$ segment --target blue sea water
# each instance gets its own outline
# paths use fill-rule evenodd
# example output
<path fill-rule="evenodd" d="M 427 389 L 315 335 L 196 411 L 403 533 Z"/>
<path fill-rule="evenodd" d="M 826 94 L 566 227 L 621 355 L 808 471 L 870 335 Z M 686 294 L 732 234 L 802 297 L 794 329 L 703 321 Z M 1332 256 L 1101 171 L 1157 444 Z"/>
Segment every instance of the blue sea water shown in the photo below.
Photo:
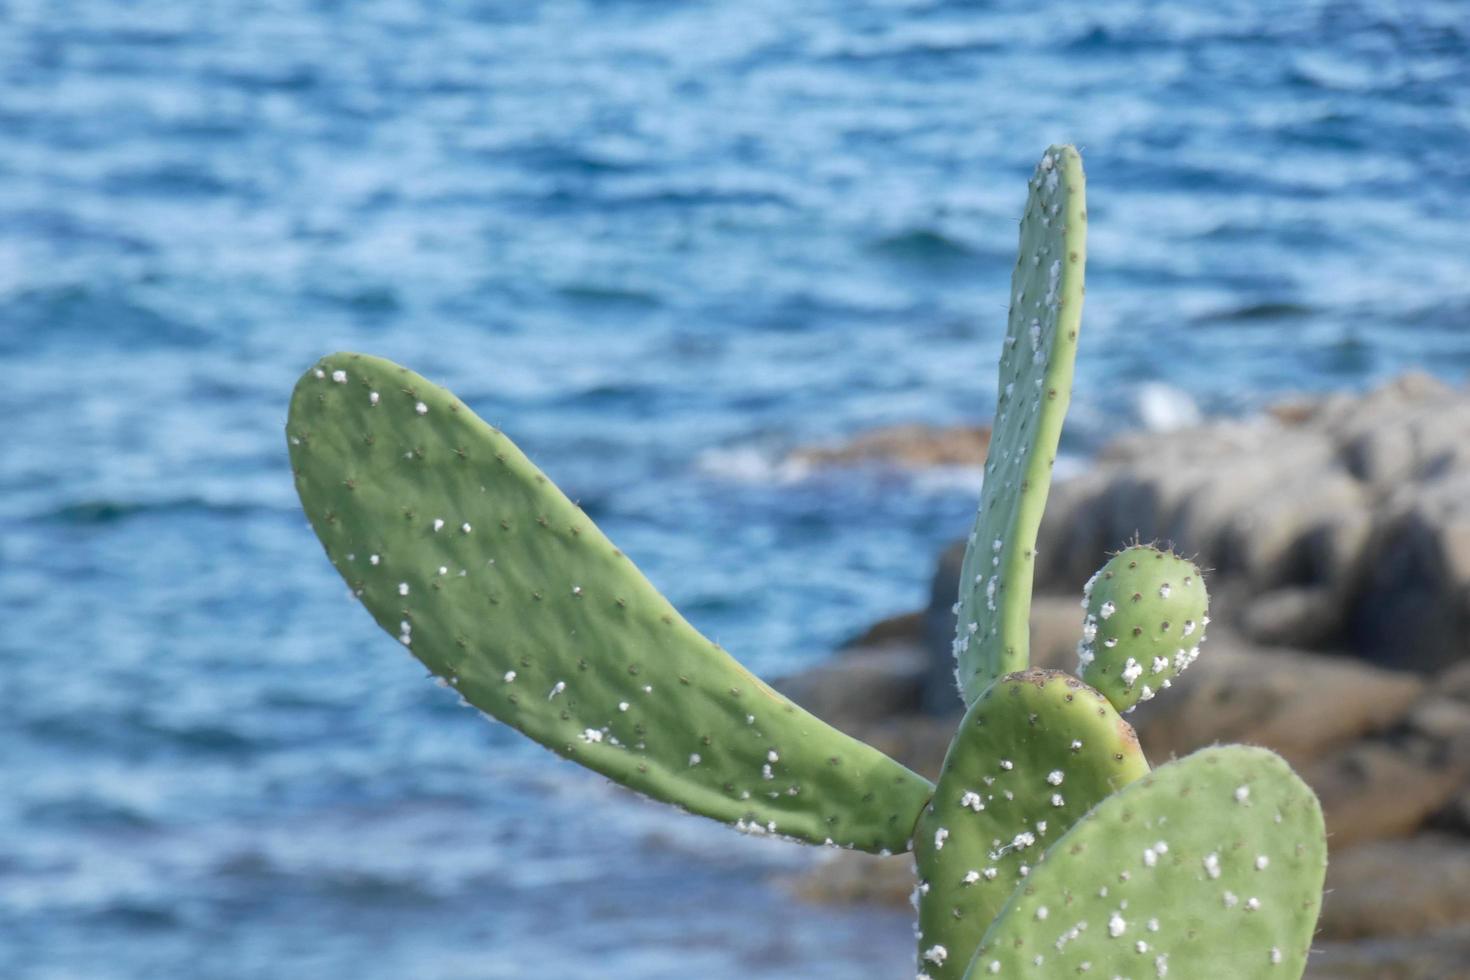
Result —
<path fill-rule="evenodd" d="M 802 905 L 778 882 L 813 856 L 645 805 L 457 706 L 349 601 L 296 507 L 281 432 L 290 384 L 320 354 L 344 347 L 387 355 L 449 385 L 526 449 L 706 632 L 767 677 L 812 664 L 868 620 L 920 604 L 934 550 L 967 526 L 974 483 L 859 472 L 780 479 L 780 453 L 885 423 L 981 421 L 989 413 L 1024 180 L 1048 142 L 1079 143 L 1090 177 L 1089 299 L 1068 453 L 1080 459 L 1112 433 L 1138 425 L 1141 385 L 1168 383 L 1209 413 L 1247 412 L 1289 391 L 1357 388 L 1413 366 L 1459 382 L 1470 363 L 1470 12 L 1462 2 L 846 2 L 313 2 L 0 2 L 0 705 L 0 978 L 108 978 L 897 977 L 912 968 L 906 914 Z"/>

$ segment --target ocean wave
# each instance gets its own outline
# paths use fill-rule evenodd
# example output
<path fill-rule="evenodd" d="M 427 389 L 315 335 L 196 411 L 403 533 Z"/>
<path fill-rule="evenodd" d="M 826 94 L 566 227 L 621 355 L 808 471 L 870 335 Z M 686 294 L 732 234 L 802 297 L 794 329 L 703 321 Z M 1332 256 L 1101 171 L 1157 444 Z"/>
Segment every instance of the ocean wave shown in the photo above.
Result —
<path fill-rule="evenodd" d="M 603 310 L 609 307 L 620 308 L 654 309 L 663 305 L 663 299 L 654 292 L 630 287 L 590 282 L 573 282 L 564 284 L 556 288 L 557 294 L 576 304 Z"/>
<path fill-rule="evenodd" d="M 143 500 L 116 498 L 98 498 L 79 500 L 35 513 L 31 519 L 37 522 L 82 526 L 103 525 L 117 523 L 140 517 L 184 513 L 200 513 L 226 517 L 238 517 L 279 510 L 256 502 L 210 500 L 196 495 L 157 500 Z"/>
<path fill-rule="evenodd" d="M 951 263 L 974 258 L 979 254 L 975 248 L 961 239 L 936 229 L 927 227 L 917 227 L 881 237 L 872 241 L 869 247 L 877 254 L 890 258 L 918 264 L 932 264 Z"/>
<path fill-rule="evenodd" d="M 0 300 L 0 353 L 31 354 L 58 346 L 104 350 L 140 351 L 159 347 L 202 348 L 215 338 L 210 331 L 176 320 L 129 293 L 128 287 L 70 283 L 19 290 Z"/>
<path fill-rule="evenodd" d="M 1225 323 L 1247 323 L 1259 321 L 1271 321 L 1303 318 L 1321 312 L 1318 308 L 1310 305 L 1291 301 L 1259 301 L 1234 306 L 1226 307 L 1203 313 L 1193 317 L 1193 322 L 1202 324 Z"/>

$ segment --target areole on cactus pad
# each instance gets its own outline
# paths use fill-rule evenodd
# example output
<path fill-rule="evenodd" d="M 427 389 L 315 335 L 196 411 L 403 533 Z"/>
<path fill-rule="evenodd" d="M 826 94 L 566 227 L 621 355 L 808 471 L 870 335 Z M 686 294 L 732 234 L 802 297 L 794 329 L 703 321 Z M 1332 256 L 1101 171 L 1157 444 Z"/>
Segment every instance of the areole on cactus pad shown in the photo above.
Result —
<path fill-rule="evenodd" d="M 1078 677 L 1028 668 L 1027 630 L 1037 534 L 1072 382 L 1084 282 L 1086 202 L 1081 158 L 1071 146 L 1053 146 L 1028 184 L 984 490 L 964 562 L 954 649 L 964 714 L 936 786 L 869 746 L 831 728 L 767 686 L 689 625 L 582 512 L 501 433 L 448 392 L 399 365 L 358 353 L 331 354 L 306 372 L 293 394 L 286 433 L 298 494 L 328 557 L 378 624 L 467 702 L 557 752 L 641 793 L 755 834 L 885 853 L 914 849 L 919 917 L 918 976 L 939 979 L 972 976 L 1301 977 L 1320 901 L 1326 845 L 1317 800 L 1281 760 L 1263 749 L 1215 748 L 1152 772 L 1121 713 L 1161 692 L 1199 653 L 1208 602 L 1198 568 L 1167 552 L 1136 545 L 1111 558 L 1084 592 Z"/>

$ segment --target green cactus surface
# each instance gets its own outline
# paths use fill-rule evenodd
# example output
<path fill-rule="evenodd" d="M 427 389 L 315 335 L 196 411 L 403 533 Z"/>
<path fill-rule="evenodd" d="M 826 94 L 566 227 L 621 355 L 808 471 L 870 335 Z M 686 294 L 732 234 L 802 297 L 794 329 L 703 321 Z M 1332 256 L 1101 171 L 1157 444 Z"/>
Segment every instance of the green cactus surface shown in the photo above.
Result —
<path fill-rule="evenodd" d="M 1050 484 L 1051 473 L 1070 396 L 1084 290 L 1086 212 L 1084 175 L 1080 156 L 1071 145 L 1049 147 L 1029 183 L 1029 196 L 1020 229 L 1020 254 L 1012 279 L 1009 317 L 998 377 L 999 394 L 985 469 L 981 501 L 962 566 L 954 646 L 957 684 L 967 706 L 1000 675 L 1027 668 L 1029 655 L 1028 627 L 1036 539 Z"/>
<path fill-rule="evenodd" d="M 1320 906 L 1327 857 L 1323 819 L 1316 797 L 1280 757 L 1264 749 L 1234 746 L 1207 749 L 1162 767 L 1109 798 L 1052 845 L 1024 884 L 1018 887 L 976 951 L 965 977 L 1026 977 L 1044 980 L 1081 975 L 1109 978 L 1297 978 L 1302 976 Z"/>
<path fill-rule="evenodd" d="M 933 786 L 880 752 L 826 725 L 768 687 L 686 622 L 616 547 L 505 437 L 448 392 L 403 367 L 365 355 L 343 353 L 326 357 L 304 375 L 294 391 L 287 428 L 290 456 L 302 504 L 331 561 L 377 622 L 464 700 L 557 752 L 648 796 L 754 832 L 880 852 L 904 850 Z"/>
<path fill-rule="evenodd" d="M 924 811 L 915 834 L 914 853 L 920 880 L 916 897 L 919 913 L 919 967 L 922 975 L 937 980 L 962 977 L 981 935 L 1049 845 L 1102 800 L 1150 771 L 1133 731 L 1101 694 L 1059 671 L 1030 670 L 1000 678 L 970 707 L 946 757 L 933 801 Z"/>
<path fill-rule="evenodd" d="M 1119 711 L 1129 711 L 1136 703 L 1151 699 L 1197 658 L 1207 622 L 1208 596 L 1201 573 L 1192 561 L 1147 545 L 1134 545 L 1113 556 L 1085 586 L 1083 601 L 1086 612 L 1078 651 L 1081 679 L 1104 693 Z"/>

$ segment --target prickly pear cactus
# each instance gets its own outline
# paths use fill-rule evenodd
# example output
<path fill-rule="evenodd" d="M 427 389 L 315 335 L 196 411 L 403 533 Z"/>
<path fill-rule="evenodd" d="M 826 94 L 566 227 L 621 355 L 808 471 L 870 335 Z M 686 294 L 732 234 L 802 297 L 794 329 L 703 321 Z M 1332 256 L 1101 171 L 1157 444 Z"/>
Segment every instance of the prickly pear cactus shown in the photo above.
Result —
<path fill-rule="evenodd" d="M 931 802 L 920 818 L 914 845 L 915 860 L 922 873 L 915 897 L 919 912 L 919 955 L 921 970 L 933 980 L 962 977 L 980 935 L 1048 847 L 1099 802 L 1150 771 L 1134 732 L 1101 694 L 1060 671 L 1030 670 L 1002 677 L 973 703 L 952 743 Z"/>
<path fill-rule="evenodd" d="M 1147 545 L 1135 545 L 1114 555 L 1085 586 L 1083 602 L 1086 613 L 1078 650 L 1081 679 L 1104 693 L 1119 711 L 1128 711 L 1137 703 L 1151 699 L 1197 659 L 1207 622 L 1208 595 L 1201 574 L 1192 561 Z"/>
<path fill-rule="evenodd" d="M 1053 845 L 984 936 L 965 976 L 976 980 L 994 975 L 1049 980 L 1077 975 L 1145 978 L 1299 978 L 1304 969 L 1320 906 L 1326 859 L 1323 817 L 1315 796 L 1277 755 L 1262 749 L 1235 746 L 1207 749 L 1159 769 L 1106 800 Z"/>
<path fill-rule="evenodd" d="M 1198 655 L 1208 599 L 1197 567 L 1173 554 L 1138 545 L 1116 554 L 1087 586 L 1078 678 L 1028 669 L 1027 633 L 1036 537 L 1070 391 L 1081 309 L 1086 215 L 1081 161 L 1073 147 L 1049 148 L 1030 183 L 984 488 L 962 575 L 955 671 L 968 710 L 947 755 L 937 788 L 869 746 L 840 734 L 769 688 L 691 627 L 587 518 L 509 440 L 444 390 L 396 364 L 359 354 L 333 354 L 308 371 L 295 388 L 287 430 L 297 490 L 329 558 L 376 621 L 464 700 L 561 754 L 641 793 L 752 832 L 879 852 L 916 851 L 920 980 L 967 977 L 1300 978 L 1320 903 L 1326 842 L 1318 802 L 1281 759 L 1262 749 L 1216 747 L 1150 772 L 1131 729 L 1118 715 L 1159 692 Z"/>
<path fill-rule="evenodd" d="M 999 676 L 1027 667 L 1029 659 L 1029 618 L 1036 539 L 1050 484 L 1051 473 L 1070 396 L 1083 299 L 1086 225 L 1085 182 L 1080 156 L 1072 146 L 1054 146 L 1047 150 L 1029 183 L 1029 195 L 1020 230 L 1020 255 L 1012 277 L 1009 320 L 1000 363 L 998 398 L 979 509 L 962 566 L 954 650 L 957 660 L 956 679 L 966 706 Z"/>
<path fill-rule="evenodd" d="M 287 427 L 291 460 L 303 506 L 332 563 L 379 624 L 465 700 L 557 752 L 640 792 L 749 831 L 875 851 L 903 851 L 932 785 L 878 751 L 831 728 L 771 689 L 690 626 L 601 532 L 501 433 L 481 420 L 449 392 L 392 363 L 364 355 L 336 353 L 307 372 L 296 386 Z"/>

